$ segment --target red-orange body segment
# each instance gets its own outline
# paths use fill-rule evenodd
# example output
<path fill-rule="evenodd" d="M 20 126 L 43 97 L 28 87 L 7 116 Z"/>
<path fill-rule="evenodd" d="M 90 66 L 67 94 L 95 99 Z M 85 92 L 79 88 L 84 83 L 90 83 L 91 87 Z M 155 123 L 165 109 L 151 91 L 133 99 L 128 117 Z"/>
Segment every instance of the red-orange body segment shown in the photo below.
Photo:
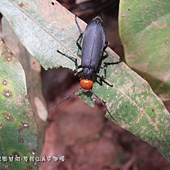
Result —
<path fill-rule="evenodd" d="M 94 82 L 92 80 L 88 79 L 81 79 L 80 82 L 80 84 L 83 89 L 90 90 L 93 86 Z"/>

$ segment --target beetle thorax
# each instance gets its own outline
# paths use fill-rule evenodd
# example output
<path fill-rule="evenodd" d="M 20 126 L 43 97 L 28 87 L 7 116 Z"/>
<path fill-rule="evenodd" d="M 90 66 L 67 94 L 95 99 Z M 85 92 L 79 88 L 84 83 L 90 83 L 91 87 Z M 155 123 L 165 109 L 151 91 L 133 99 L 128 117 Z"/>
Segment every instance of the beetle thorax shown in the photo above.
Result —
<path fill-rule="evenodd" d="M 83 69 L 83 77 L 86 79 L 90 79 L 92 75 L 94 70 L 91 68 L 87 68 L 87 67 Z"/>

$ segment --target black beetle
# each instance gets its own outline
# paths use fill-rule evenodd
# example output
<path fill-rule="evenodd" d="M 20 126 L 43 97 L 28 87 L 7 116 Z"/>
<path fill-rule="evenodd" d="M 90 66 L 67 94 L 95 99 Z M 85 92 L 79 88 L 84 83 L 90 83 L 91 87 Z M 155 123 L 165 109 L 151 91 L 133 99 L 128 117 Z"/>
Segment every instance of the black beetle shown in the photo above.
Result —
<path fill-rule="evenodd" d="M 90 79 L 93 73 L 98 73 L 96 72 L 100 65 L 100 62 L 103 55 L 103 52 L 106 46 L 105 45 L 105 30 L 102 22 L 100 18 L 98 17 L 96 17 L 88 24 L 84 33 L 84 34 L 80 34 L 80 38 L 83 35 L 82 48 L 82 55 L 81 59 L 82 59 L 81 63 L 83 70 L 83 77 L 86 79 Z M 78 40 L 77 43 L 78 45 Z"/>
<path fill-rule="evenodd" d="M 78 47 L 82 52 L 81 61 L 81 65 L 77 65 L 77 59 L 71 56 L 69 56 L 65 54 L 58 50 L 56 51 L 59 53 L 72 60 L 75 64 L 76 69 L 75 70 L 75 75 L 79 76 L 80 80 L 81 88 L 71 94 L 67 96 L 55 106 L 52 109 L 57 106 L 72 95 L 83 89 L 90 91 L 99 99 L 105 108 L 108 113 L 110 114 L 107 108 L 102 99 L 101 99 L 94 93 L 92 89 L 93 85 L 96 80 L 97 76 L 100 80 L 100 83 L 104 82 L 110 86 L 112 86 L 104 77 L 103 75 L 99 74 L 100 69 L 102 69 L 106 70 L 107 66 L 113 64 L 117 64 L 121 62 L 121 61 L 114 62 L 108 63 L 105 62 L 103 66 L 101 66 L 102 61 L 107 57 L 107 53 L 105 51 L 106 47 L 107 49 L 108 44 L 105 40 L 105 29 L 102 21 L 100 17 L 97 16 L 88 24 L 84 32 L 84 34 L 81 30 L 76 18 L 75 16 L 75 21 L 80 32 L 80 34 L 76 42 L 76 43 Z M 81 68 L 80 72 L 77 70 Z M 81 47 L 81 43 L 82 41 L 82 45 Z M 111 115 L 110 116 L 113 118 Z"/>

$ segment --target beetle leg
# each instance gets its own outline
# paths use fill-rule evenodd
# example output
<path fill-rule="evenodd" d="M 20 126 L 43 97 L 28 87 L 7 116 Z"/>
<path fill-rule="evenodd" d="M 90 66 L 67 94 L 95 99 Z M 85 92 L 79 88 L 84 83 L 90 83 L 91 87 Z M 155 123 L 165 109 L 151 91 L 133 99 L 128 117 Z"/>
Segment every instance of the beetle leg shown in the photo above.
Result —
<path fill-rule="evenodd" d="M 81 34 L 83 34 L 83 32 L 80 27 L 77 20 L 77 15 L 75 15 L 75 21 L 77 26 L 80 33 Z"/>
<path fill-rule="evenodd" d="M 100 85 L 102 85 L 102 83 L 101 78 L 99 82 L 96 78 L 96 82 Z"/>
<path fill-rule="evenodd" d="M 109 65 L 119 64 L 121 61 L 120 59 L 119 61 L 113 62 L 104 62 L 104 65 L 99 67 L 99 69 L 103 69 L 104 70 L 104 74 L 106 78 L 106 70 Z"/>
<path fill-rule="evenodd" d="M 80 44 L 81 44 L 83 33 L 81 33 L 78 38 L 76 42 L 76 44 L 81 51 L 82 49 L 82 48 Z M 80 41 L 80 42 L 79 43 L 79 41 Z"/>
<path fill-rule="evenodd" d="M 108 52 L 107 54 L 106 49 L 109 45 L 109 42 L 105 42 L 105 45 L 103 49 L 102 56 L 102 60 L 103 60 L 108 57 Z M 104 55 L 104 53 L 105 53 L 105 54 Z"/>
<path fill-rule="evenodd" d="M 100 66 L 99 69 L 101 69 L 106 70 L 107 68 L 107 66 L 103 65 L 105 66 Z"/>
<path fill-rule="evenodd" d="M 104 64 L 103 68 L 106 69 L 107 69 L 107 66 L 110 65 L 118 64 L 122 61 L 119 59 L 119 61 L 113 62 L 104 62 Z"/>
<path fill-rule="evenodd" d="M 105 46 L 104 46 L 103 50 L 104 52 L 109 45 L 109 42 L 105 42 Z"/>
<path fill-rule="evenodd" d="M 76 42 L 76 44 L 81 51 L 82 49 L 81 45 L 80 45 L 82 40 L 83 32 L 80 27 L 77 20 L 77 16 L 75 14 L 75 21 L 77 26 L 80 33 L 80 34 Z M 80 40 L 80 44 L 79 42 Z"/>
<path fill-rule="evenodd" d="M 80 74 L 82 71 L 83 70 L 79 71 L 77 70 L 80 68 L 82 68 L 82 65 L 79 65 L 78 67 L 77 60 L 77 59 L 71 56 L 69 56 L 65 54 L 58 50 L 57 51 L 57 52 L 66 57 L 73 61 L 75 64 L 75 73 L 74 74 L 75 76 Z"/>
<path fill-rule="evenodd" d="M 75 63 L 76 71 L 78 68 L 77 59 L 71 56 L 65 54 L 58 50 L 57 51 L 57 52 L 66 57 L 73 61 Z"/>
<path fill-rule="evenodd" d="M 113 87 L 113 85 L 104 78 L 104 76 L 98 73 L 96 73 L 97 77 L 99 77 L 101 81 L 102 81 L 111 87 Z"/>

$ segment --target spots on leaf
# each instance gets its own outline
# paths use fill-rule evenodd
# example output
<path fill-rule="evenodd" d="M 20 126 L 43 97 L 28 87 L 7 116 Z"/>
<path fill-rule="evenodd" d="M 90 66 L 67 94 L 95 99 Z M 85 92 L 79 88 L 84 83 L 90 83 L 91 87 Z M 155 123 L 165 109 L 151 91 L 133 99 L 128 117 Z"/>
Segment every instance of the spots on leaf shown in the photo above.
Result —
<path fill-rule="evenodd" d="M 4 96 L 7 98 L 11 98 L 13 96 L 11 91 L 9 90 L 3 90 L 2 95 L 3 93 L 3 97 Z"/>
<path fill-rule="evenodd" d="M 11 62 L 13 57 L 11 56 L 7 56 L 6 59 L 7 62 Z"/>
<path fill-rule="evenodd" d="M 20 143 L 24 143 L 24 139 L 20 137 L 19 136 L 18 140 Z"/>
<path fill-rule="evenodd" d="M 8 113 L 2 113 L 2 114 L 6 120 L 12 122 L 14 119 L 12 115 Z"/>
<path fill-rule="evenodd" d="M 17 151 L 13 151 L 15 152 L 12 152 L 12 156 L 15 157 L 20 157 L 19 153 Z"/>
<path fill-rule="evenodd" d="M 6 79 L 3 79 L 2 81 L 2 85 L 7 85 L 8 83 Z"/>
<path fill-rule="evenodd" d="M 22 123 L 23 127 L 25 128 L 29 128 L 29 124 L 27 123 Z"/>
<path fill-rule="evenodd" d="M 28 151 L 34 156 L 36 155 L 36 149 L 33 148 Z"/>
<path fill-rule="evenodd" d="M 29 123 L 25 122 L 21 122 L 20 128 L 19 129 L 19 133 L 20 133 L 25 129 L 29 129 L 30 126 Z"/>

